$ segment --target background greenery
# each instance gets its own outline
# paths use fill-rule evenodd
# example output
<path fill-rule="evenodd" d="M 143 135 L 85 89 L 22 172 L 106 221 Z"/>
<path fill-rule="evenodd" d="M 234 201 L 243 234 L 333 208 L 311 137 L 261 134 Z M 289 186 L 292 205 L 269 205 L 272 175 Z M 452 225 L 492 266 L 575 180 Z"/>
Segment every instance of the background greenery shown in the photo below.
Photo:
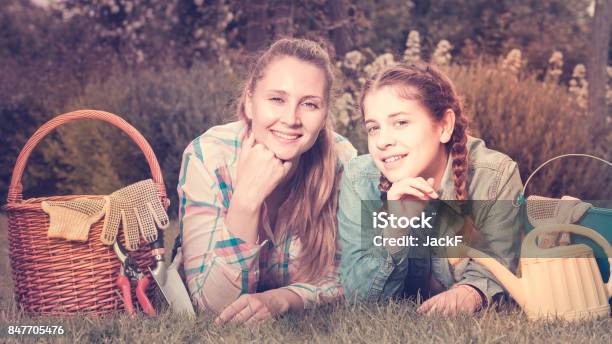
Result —
<path fill-rule="evenodd" d="M 465 100 L 473 134 L 483 137 L 489 146 L 507 153 L 518 162 L 523 179 L 545 160 L 561 153 L 590 153 L 611 160 L 610 106 L 602 116 L 591 114 L 570 87 L 574 66 L 587 60 L 593 5 L 591 0 L 512 0 L 494 1 L 475 0 L 365 1 L 318 0 L 305 3 L 289 1 L 119 0 L 57 0 L 42 8 L 26 0 L 4 0 L 0 16 L 0 197 L 5 198 L 15 158 L 29 136 L 44 122 L 61 113 L 84 108 L 102 109 L 121 115 L 149 140 L 161 165 L 173 204 L 171 215 L 176 213 L 175 189 L 182 151 L 189 141 L 214 125 L 234 120 L 234 102 L 247 68 L 256 52 L 278 37 L 291 35 L 324 41 L 337 62 L 337 100 L 333 109 L 338 131 L 350 138 L 363 154 L 366 150 L 363 130 L 355 104 L 363 77 L 392 60 L 411 58 L 430 59 L 443 38 L 451 44 L 440 64 L 444 64 Z M 148 176 L 148 169 L 136 146 L 116 129 L 97 122 L 84 121 L 63 127 L 43 141 L 32 156 L 24 176 L 25 196 L 82 193 L 105 193 Z M 585 199 L 609 199 L 612 191 L 610 170 L 600 163 L 568 158 L 550 165 L 534 179 L 528 193 L 555 196 L 569 194 Z M 555 78 L 548 78 L 552 67 L 548 60 L 555 50 L 564 55 Z M 407 39 L 411 30 L 420 33 L 417 45 Z M 512 49 L 520 50 L 518 60 L 508 57 Z"/>

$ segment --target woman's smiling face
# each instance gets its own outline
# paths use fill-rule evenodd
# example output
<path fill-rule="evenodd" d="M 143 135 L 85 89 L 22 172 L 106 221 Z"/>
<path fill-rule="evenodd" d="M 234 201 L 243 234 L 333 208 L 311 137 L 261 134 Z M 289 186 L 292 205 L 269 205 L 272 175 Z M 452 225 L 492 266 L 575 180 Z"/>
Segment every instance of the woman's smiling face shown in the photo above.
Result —
<path fill-rule="evenodd" d="M 365 126 L 367 131 L 368 141 L 368 148 L 377 167 L 390 182 L 394 183 L 404 178 L 427 177 L 435 176 L 445 160 L 445 150 L 444 143 L 449 141 L 441 123 L 434 121 L 429 111 L 416 100 L 406 99 L 399 96 L 396 89 L 390 86 L 384 86 L 368 93 L 363 102 Z"/>
<path fill-rule="evenodd" d="M 293 57 L 279 57 L 269 63 L 263 72 L 263 77 L 257 80 L 254 92 L 247 94 L 245 105 L 246 116 L 251 120 L 252 128 L 256 141 L 262 144 L 275 154 L 278 159 L 297 161 L 301 155 L 313 146 L 325 122 L 327 114 L 327 99 L 325 93 L 327 89 L 325 74 L 323 70 L 311 63 L 305 62 Z"/>

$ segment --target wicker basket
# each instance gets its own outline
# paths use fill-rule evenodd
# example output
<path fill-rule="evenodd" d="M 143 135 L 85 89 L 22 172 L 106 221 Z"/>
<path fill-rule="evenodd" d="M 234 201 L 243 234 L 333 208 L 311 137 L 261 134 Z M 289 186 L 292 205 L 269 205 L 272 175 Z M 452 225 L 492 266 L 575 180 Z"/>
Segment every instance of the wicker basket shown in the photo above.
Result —
<path fill-rule="evenodd" d="M 71 200 L 79 197 L 98 198 L 103 196 L 82 195 L 42 197 L 23 200 L 21 179 L 28 159 L 32 150 L 46 135 L 59 126 L 72 121 L 82 119 L 94 119 L 107 122 L 124 131 L 142 150 L 147 160 L 160 198 L 166 209 L 169 205 L 159 164 L 148 142 L 135 128 L 119 117 L 110 113 L 93 110 L 81 110 L 60 115 L 46 123 L 30 138 L 20 153 L 13 171 L 11 182 L 8 192 L 8 203 L 3 207 L 7 212 L 9 223 L 9 252 L 16 300 L 21 309 L 32 315 L 68 315 L 73 314 L 102 315 L 124 308 L 119 290 L 115 283 L 120 269 L 120 263 L 112 248 L 103 244 L 99 239 L 102 229 L 103 219 L 94 224 L 91 228 L 87 242 L 83 243 L 47 238 L 49 223 L 48 215 L 41 209 L 41 202 L 49 200 Z M 145 267 L 153 263 L 149 246 L 143 244 L 139 250 L 131 253 L 142 271 L 147 271 Z M 152 297 L 155 283 L 151 283 L 147 291 L 148 297 Z M 123 240 L 121 230 L 117 240 Z M 134 294 L 132 299 L 137 300 Z"/>

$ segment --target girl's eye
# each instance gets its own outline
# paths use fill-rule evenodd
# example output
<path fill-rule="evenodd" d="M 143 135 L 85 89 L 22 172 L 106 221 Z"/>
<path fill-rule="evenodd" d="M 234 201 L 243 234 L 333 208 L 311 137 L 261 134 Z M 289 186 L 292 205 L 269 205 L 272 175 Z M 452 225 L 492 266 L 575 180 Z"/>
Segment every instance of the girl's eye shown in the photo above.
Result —
<path fill-rule="evenodd" d="M 315 103 L 311 102 L 306 102 L 304 103 L 303 104 L 303 105 L 312 110 L 314 110 L 319 109 L 319 105 Z"/>
<path fill-rule="evenodd" d="M 403 127 L 409 123 L 408 121 L 404 120 L 399 120 L 394 123 L 395 127 Z"/>
<path fill-rule="evenodd" d="M 368 135 L 374 135 L 379 129 L 379 127 L 377 126 L 372 126 L 367 128 L 366 128 Z"/>
<path fill-rule="evenodd" d="M 283 99 L 279 97 L 273 97 L 269 98 L 270 101 L 275 103 L 279 103 L 280 104 L 284 102 L 284 99 Z"/>

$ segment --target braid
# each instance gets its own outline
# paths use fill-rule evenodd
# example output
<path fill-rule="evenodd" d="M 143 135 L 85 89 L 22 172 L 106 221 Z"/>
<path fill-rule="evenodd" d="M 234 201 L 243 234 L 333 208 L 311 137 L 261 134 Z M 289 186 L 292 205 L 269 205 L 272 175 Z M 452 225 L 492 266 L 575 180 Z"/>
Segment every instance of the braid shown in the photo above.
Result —
<path fill-rule="evenodd" d="M 467 193 L 466 189 L 467 179 L 467 149 L 466 145 L 467 141 L 467 135 L 466 131 L 468 122 L 466 117 L 462 116 L 460 109 L 459 111 L 455 111 L 456 117 L 454 130 L 449 144 L 451 148 L 450 150 L 452 161 L 452 176 L 455 193 L 457 200 L 464 201 L 467 199 Z"/>
<path fill-rule="evenodd" d="M 385 193 L 391 188 L 392 184 L 383 174 L 381 174 L 380 179 L 379 185 L 378 187 L 380 192 Z"/>

